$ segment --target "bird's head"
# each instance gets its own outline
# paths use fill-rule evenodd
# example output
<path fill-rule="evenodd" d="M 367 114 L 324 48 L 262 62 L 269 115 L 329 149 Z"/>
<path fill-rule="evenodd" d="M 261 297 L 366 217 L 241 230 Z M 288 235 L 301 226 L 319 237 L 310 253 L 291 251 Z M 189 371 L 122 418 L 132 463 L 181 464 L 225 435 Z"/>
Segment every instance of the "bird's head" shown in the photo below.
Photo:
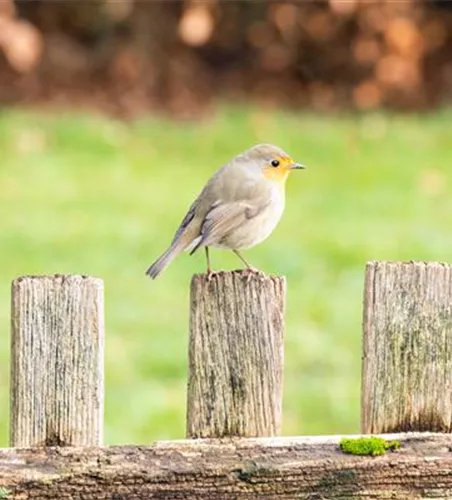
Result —
<path fill-rule="evenodd" d="M 268 144 L 259 144 L 244 152 L 239 158 L 246 163 L 249 167 L 261 172 L 267 180 L 271 180 L 284 183 L 291 171 L 306 168 L 304 165 L 294 162 L 291 157 L 280 148 L 274 145 Z"/>

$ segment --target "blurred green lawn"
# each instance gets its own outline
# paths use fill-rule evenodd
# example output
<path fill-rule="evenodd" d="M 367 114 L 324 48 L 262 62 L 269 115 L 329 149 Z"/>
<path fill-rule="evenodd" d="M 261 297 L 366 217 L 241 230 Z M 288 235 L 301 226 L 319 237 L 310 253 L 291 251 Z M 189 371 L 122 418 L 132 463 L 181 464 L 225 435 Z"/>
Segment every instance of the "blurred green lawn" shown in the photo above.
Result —
<path fill-rule="evenodd" d="M 452 146 L 451 111 L 427 116 L 393 116 L 383 114 L 339 117 L 222 107 L 212 119 L 197 123 L 174 123 L 157 118 L 128 124 L 90 115 L 3 110 L 0 114 L 0 279 L 0 446 L 8 443 L 10 281 L 22 274 L 81 273 L 98 276 L 105 280 L 106 312 L 106 395 L 105 438 L 107 443 L 148 443 L 155 439 L 184 437 L 189 283 L 192 273 L 204 271 L 204 254 L 182 255 L 156 282 L 149 281 L 143 274 L 147 266 L 165 248 L 194 196 L 217 167 L 245 148 L 259 142 L 275 142 L 310 168 L 289 178 L 286 214 L 268 241 L 245 254 L 254 265 L 270 273 L 281 273 L 288 277 L 284 414 L 284 435 L 359 432 L 362 291 L 365 261 L 379 259 L 451 260 L 452 236 Z M 212 258 L 217 268 L 238 268 L 237 258 L 224 251 L 213 251 Z"/>

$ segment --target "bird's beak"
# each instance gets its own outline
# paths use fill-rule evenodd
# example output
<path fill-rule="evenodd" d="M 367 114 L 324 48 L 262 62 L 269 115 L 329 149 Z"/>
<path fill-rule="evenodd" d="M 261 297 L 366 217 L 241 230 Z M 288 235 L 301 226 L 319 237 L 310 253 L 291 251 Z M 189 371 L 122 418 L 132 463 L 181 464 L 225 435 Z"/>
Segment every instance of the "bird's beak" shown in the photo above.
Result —
<path fill-rule="evenodd" d="M 304 169 L 307 167 L 304 165 L 299 163 L 295 163 L 295 162 L 291 164 L 291 169 Z"/>

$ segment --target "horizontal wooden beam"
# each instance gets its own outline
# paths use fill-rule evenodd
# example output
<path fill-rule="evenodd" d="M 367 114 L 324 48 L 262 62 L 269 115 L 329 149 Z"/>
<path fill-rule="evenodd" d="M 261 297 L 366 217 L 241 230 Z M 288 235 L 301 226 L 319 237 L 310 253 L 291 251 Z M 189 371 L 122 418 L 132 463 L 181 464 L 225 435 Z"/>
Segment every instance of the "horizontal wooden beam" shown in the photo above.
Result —
<path fill-rule="evenodd" d="M 413 433 L 385 435 L 387 439 L 400 439 L 402 446 L 399 450 L 377 457 L 357 457 L 342 453 L 339 448 L 339 436 L 317 437 L 200 440 L 158 442 L 150 446 L 126 446 L 95 448 L 68 448 L 0 449 L 0 490 L 6 499 L 25 498 L 92 500 L 102 498 L 129 500 L 156 498 L 160 500 L 179 499 L 224 499 L 257 500 L 268 499 L 288 500 L 301 499 L 309 500 L 380 499 L 452 498 L 452 434 Z"/>

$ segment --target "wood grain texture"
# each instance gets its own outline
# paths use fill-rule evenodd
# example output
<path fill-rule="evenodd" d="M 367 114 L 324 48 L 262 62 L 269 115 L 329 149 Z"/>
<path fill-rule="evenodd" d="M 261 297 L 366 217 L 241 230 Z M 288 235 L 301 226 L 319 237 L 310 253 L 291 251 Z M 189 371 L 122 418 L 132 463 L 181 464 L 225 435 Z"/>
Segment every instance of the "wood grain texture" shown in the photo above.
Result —
<path fill-rule="evenodd" d="M 450 432 L 452 413 L 452 273 L 451 266 L 438 263 L 410 262 L 369 262 L 366 269 L 364 302 L 362 392 L 362 433 L 410 431 L 427 431 Z"/>
<path fill-rule="evenodd" d="M 452 498 L 452 435 L 421 435 L 383 436 L 392 439 L 401 439 L 402 449 L 379 457 L 357 457 L 344 454 L 339 450 L 337 437 L 194 440 L 179 442 L 160 442 L 148 447 L 10 449 L 0 450 L 0 485 L 10 492 L 9 500 L 38 498 L 42 500 L 97 500 L 101 499 L 134 500 L 158 499 L 163 500 L 340 500 L 377 499 L 408 500 L 435 498 L 444 500 Z"/>
<path fill-rule="evenodd" d="M 259 436 L 270 436 L 278 434 L 281 424 L 285 292 L 285 278 L 239 272 L 219 272 L 209 281 L 205 275 L 193 276 L 191 287 L 190 335 L 189 346 L 189 373 L 187 407 L 187 433 L 188 437 Z"/>
<path fill-rule="evenodd" d="M 99 445 L 102 440 L 103 412 L 103 373 L 104 339 L 103 282 L 99 279 L 80 276 L 43 276 L 18 278 L 12 282 L 11 341 L 11 403 L 10 436 L 11 446 L 76 445 Z"/>

